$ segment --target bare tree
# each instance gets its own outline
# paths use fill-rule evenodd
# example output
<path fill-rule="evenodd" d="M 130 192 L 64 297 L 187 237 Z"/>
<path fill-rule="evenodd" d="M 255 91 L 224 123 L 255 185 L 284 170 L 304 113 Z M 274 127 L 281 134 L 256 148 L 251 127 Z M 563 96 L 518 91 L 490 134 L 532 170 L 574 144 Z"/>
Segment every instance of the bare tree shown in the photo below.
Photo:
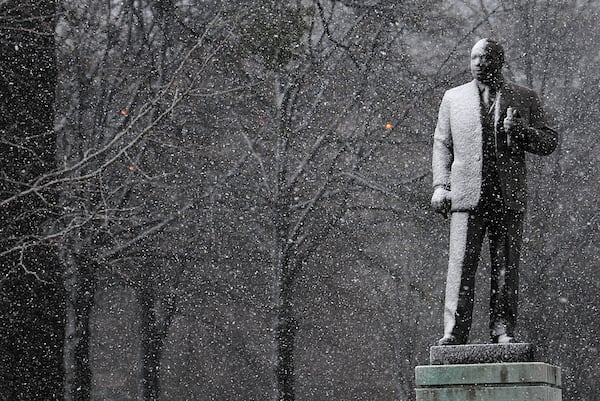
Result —
<path fill-rule="evenodd" d="M 114 274 L 117 278 L 127 265 L 139 269 L 134 280 L 124 280 L 137 290 L 141 311 L 141 397 L 146 400 L 155 400 L 160 396 L 159 373 L 162 347 L 174 312 L 173 299 L 168 302 L 164 321 L 158 321 L 155 265 L 160 269 L 160 258 L 164 253 L 153 247 L 153 236 L 164 234 L 194 204 L 176 187 L 182 183 L 176 179 L 181 162 L 167 156 L 180 146 L 179 134 L 184 125 L 177 121 L 177 109 L 194 94 L 204 92 L 202 78 L 216 49 L 209 41 L 208 34 L 216 25 L 218 17 L 208 21 L 200 32 L 175 41 L 169 7 L 160 2 L 108 2 L 83 5 L 77 2 L 64 2 L 62 19 L 58 30 L 61 37 L 62 85 L 59 97 L 66 105 L 56 127 L 60 139 L 59 154 L 64 167 L 39 178 L 32 186 L 32 191 L 51 186 L 61 186 L 63 214 L 56 222 L 53 235 L 64 250 L 63 259 L 66 265 L 65 280 L 68 295 L 67 334 L 65 346 L 66 390 L 67 399 L 90 399 L 91 375 L 89 356 L 89 317 L 93 306 L 98 275 Z M 174 276 L 180 275 L 182 266 L 175 266 Z"/>
<path fill-rule="evenodd" d="M 318 262 L 319 250 L 332 235 L 355 202 L 373 198 L 375 192 L 394 199 L 396 192 L 369 176 L 368 165 L 388 141 L 384 113 L 389 105 L 381 105 L 376 82 L 384 76 L 386 52 L 393 53 L 403 29 L 395 29 L 396 23 L 410 31 L 418 19 L 419 9 L 395 9 L 390 1 L 365 6 L 317 1 L 303 4 L 267 2 L 250 9 L 241 24 L 241 45 L 248 53 L 243 65 L 243 72 L 254 79 L 261 79 L 262 85 L 256 87 L 238 103 L 236 134 L 245 141 L 252 156 L 252 163 L 247 163 L 241 187 L 235 189 L 236 179 L 228 189 L 242 198 L 248 196 L 262 214 L 257 216 L 265 230 L 256 233 L 269 248 L 273 276 L 272 307 L 276 388 L 274 399 L 289 401 L 296 398 L 295 348 L 300 323 L 295 306 L 299 301 L 296 291 L 297 282 L 309 264 Z M 413 82 L 399 80 L 397 90 L 404 91 Z M 407 116 L 417 102 L 402 106 Z M 397 131 L 409 129 L 401 119 Z M 417 172 L 410 179 L 420 180 L 425 174 Z M 252 109 L 245 110 L 243 105 L 251 105 Z M 404 54 L 407 64 L 410 58 Z"/>

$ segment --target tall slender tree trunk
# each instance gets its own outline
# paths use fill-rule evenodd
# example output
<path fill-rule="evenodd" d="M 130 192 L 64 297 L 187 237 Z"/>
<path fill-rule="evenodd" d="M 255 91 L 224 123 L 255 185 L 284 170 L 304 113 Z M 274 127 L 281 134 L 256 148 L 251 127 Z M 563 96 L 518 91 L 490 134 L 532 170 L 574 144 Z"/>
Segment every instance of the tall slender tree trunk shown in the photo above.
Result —
<path fill-rule="evenodd" d="M 525 28 L 523 32 L 523 43 L 525 43 L 527 47 L 525 48 L 527 49 L 524 62 L 525 64 L 525 73 L 528 87 L 533 88 L 533 63 L 534 55 L 532 54 L 533 50 L 533 45 L 531 37 L 533 36 L 533 25 L 535 21 L 534 17 L 535 7 L 531 2 L 526 2 L 526 5 L 524 5 L 522 10 L 524 23 L 523 25 Z"/>
<path fill-rule="evenodd" d="M 275 272 L 273 292 L 274 311 L 275 359 L 276 401 L 295 401 L 295 365 L 294 360 L 297 325 L 293 308 L 293 290 L 295 271 L 290 252 L 291 248 L 288 239 L 289 219 L 285 193 L 282 199 L 278 204 L 276 210 L 275 234 L 277 239 L 277 252 L 275 264 Z"/>
<path fill-rule="evenodd" d="M 297 332 L 297 324 L 294 314 L 292 298 L 293 277 L 291 277 L 289 266 L 282 265 L 282 276 L 279 282 L 279 304 L 276 312 L 277 320 L 275 330 L 277 353 L 276 371 L 277 385 L 277 393 L 278 401 L 295 401 L 295 364 L 294 360 L 296 336 Z"/>
<path fill-rule="evenodd" d="M 138 300 L 140 307 L 140 325 L 141 345 L 140 356 L 142 364 L 141 371 L 140 396 L 142 401 L 158 401 L 160 398 L 161 390 L 160 375 L 162 355 L 167 331 L 164 322 L 159 321 L 156 311 L 156 293 L 148 278 L 143 282 L 138 294 Z"/>
<path fill-rule="evenodd" d="M 275 246 L 274 267 L 273 302 L 274 306 L 273 317 L 273 325 L 275 349 L 275 359 L 276 401 L 295 401 L 295 373 L 294 354 L 295 338 L 297 330 L 293 313 L 292 288 L 294 280 L 291 259 L 291 247 L 288 241 L 290 222 L 290 215 L 289 204 L 290 196 L 287 184 L 287 158 L 289 133 L 287 125 L 287 108 L 290 95 L 289 88 L 285 89 L 281 83 L 280 77 L 276 77 L 274 81 L 274 96 L 275 106 L 278 111 L 279 133 L 275 156 L 276 168 L 276 192 L 274 198 L 274 230 Z"/>
<path fill-rule="evenodd" d="M 90 363 L 90 319 L 97 287 L 97 282 L 94 264 L 72 256 L 65 260 L 67 268 L 65 277 L 66 303 L 66 316 L 64 354 L 65 384 L 65 401 L 87 401 L 91 399 L 92 381 L 92 373 Z"/>

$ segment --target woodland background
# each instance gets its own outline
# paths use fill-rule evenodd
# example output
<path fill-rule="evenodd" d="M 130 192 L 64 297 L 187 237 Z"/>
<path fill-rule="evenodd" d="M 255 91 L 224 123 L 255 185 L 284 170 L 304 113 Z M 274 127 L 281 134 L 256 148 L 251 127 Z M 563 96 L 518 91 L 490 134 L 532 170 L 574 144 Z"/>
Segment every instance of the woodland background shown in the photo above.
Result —
<path fill-rule="evenodd" d="M 560 146 L 549 158 L 529 157 L 529 207 L 522 264 L 518 339 L 536 344 L 539 359 L 563 367 L 564 401 L 596 401 L 600 392 L 598 353 L 600 294 L 598 184 L 598 161 L 600 37 L 600 1 L 382 0 L 215 1 L 207 0 L 0 0 L 0 400 L 414 400 L 414 366 L 428 363 L 428 348 L 440 337 L 447 252 L 448 222 L 430 210 L 430 154 L 439 101 L 445 89 L 469 80 L 468 53 L 478 38 L 496 36 L 507 50 L 506 77 L 540 92 L 551 124 L 560 132 Z M 471 342 L 487 342 L 487 296 L 489 257 L 484 257 L 478 273 L 478 297 Z"/>

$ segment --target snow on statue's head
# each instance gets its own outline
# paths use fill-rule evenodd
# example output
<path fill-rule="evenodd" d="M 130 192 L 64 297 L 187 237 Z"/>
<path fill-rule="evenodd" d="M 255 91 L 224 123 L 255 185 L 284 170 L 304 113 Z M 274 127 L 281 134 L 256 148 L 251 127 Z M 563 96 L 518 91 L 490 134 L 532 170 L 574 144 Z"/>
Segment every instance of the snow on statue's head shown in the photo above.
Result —
<path fill-rule="evenodd" d="M 470 66 L 473 77 L 480 82 L 486 84 L 492 83 L 500 77 L 503 64 L 504 64 L 504 49 L 496 40 L 485 38 L 478 41 L 473 47 L 471 51 L 471 59 Z"/>

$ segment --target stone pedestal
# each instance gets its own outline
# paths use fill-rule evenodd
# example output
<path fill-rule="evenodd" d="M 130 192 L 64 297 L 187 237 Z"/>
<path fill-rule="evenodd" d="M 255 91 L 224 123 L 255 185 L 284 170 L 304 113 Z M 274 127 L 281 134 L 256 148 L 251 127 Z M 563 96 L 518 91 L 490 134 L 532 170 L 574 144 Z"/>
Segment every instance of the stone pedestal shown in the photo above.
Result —
<path fill-rule="evenodd" d="M 541 362 L 533 362 L 533 348 L 528 344 L 485 345 L 472 345 L 437 347 L 432 347 L 430 351 L 431 366 L 416 366 L 416 401 L 562 401 L 560 368 Z"/>

